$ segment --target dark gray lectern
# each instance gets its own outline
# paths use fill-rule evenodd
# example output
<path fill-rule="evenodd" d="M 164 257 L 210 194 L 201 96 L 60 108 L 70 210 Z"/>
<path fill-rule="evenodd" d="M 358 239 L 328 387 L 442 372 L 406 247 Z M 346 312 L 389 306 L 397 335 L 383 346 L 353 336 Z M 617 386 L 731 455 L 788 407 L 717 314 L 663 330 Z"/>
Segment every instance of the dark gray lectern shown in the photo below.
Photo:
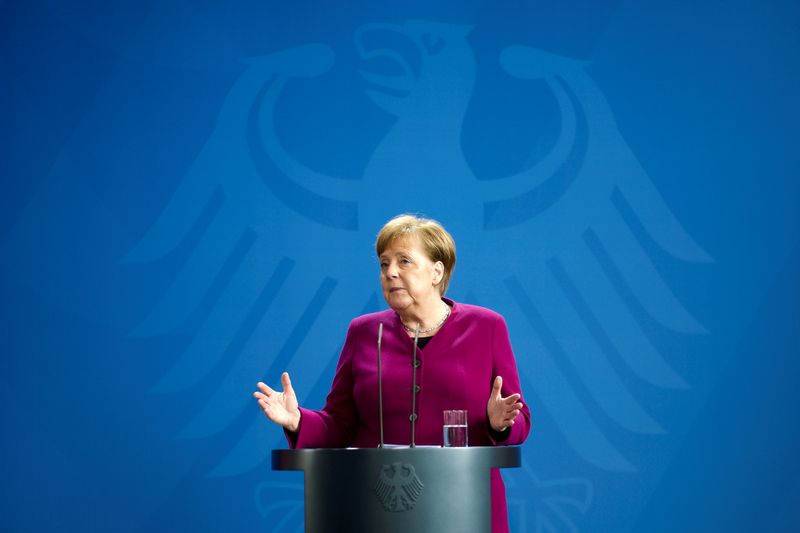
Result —
<path fill-rule="evenodd" d="M 311 533 L 400 533 L 416 532 L 455 533 L 485 533 L 491 531 L 490 486 L 490 468 L 519 467 L 521 450 L 517 447 L 471 447 L 467 448 L 403 447 L 404 448 L 272 450 L 272 470 L 303 470 L 305 482 L 305 531 Z"/>

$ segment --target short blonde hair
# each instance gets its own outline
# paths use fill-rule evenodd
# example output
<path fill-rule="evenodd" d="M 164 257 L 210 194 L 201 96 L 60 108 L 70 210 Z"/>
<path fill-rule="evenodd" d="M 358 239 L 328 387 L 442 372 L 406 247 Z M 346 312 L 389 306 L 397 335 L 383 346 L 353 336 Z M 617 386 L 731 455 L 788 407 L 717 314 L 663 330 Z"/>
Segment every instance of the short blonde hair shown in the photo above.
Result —
<path fill-rule="evenodd" d="M 456 258 L 455 242 L 452 237 L 439 222 L 409 214 L 402 214 L 393 218 L 383 226 L 378 234 L 375 244 L 378 258 L 395 239 L 411 236 L 417 238 L 429 259 L 434 262 L 439 261 L 444 265 L 444 273 L 439 285 L 440 294 L 444 295 L 449 284 L 450 279 L 455 266 Z"/>

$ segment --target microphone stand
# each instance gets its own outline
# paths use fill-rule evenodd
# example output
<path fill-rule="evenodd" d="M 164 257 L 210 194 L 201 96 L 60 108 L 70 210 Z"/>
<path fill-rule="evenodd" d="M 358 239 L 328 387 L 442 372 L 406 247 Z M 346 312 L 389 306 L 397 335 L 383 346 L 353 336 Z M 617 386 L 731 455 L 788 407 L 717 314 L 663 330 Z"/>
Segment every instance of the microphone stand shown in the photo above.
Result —
<path fill-rule="evenodd" d="M 384 430 L 383 417 L 382 394 L 382 381 L 381 358 L 381 344 L 383 328 L 383 324 L 379 322 L 379 328 L 377 346 L 377 365 L 378 379 L 379 413 L 380 441 L 379 448 L 384 448 Z"/>

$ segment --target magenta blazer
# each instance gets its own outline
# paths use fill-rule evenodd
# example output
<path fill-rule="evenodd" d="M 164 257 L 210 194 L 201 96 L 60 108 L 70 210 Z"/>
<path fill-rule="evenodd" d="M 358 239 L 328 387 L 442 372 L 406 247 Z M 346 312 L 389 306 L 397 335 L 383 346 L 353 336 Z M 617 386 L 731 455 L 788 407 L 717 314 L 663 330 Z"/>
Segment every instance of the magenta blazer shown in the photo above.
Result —
<path fill-rule="evenodd" d="M 418 350 L 416 445 L 443 445 L 442 412 L 449 409 L 467 409 L 469 425 L 468 436 L 470 446 L 517 445 L 525 441 L 530 429 L 530 412 L 526 402 L 514 425 L 502 433 L 493 432 L 489 425 L 486 409 L 494 378 L 499 375 L 503 377 L 503 397 L 522 391 L 505 321 L 502 316 L 486 308 L 454 302 L 444 297 L 445 302 L 452 307 L 451 315 L 425 348 Z M 382 353 L 384 434 L 386 444 L 409 444 L 411 439 L 411 404 L 413 339 L 407 334 L 396 312 L 388 310 L 357 317 L 351 322 L 326 404 L 320 411 L 301 408 L 299 432 L 286 434 L 291 448 L 376 447 L 379 443 L 378 386 L 377 377 L 377 340 L 379 323 L 383 323 Z M 507 510 L 504 485 L 498 470 L 494 469 L 491 476 L 492 511 L 492 532 L 508 531 Z"/>

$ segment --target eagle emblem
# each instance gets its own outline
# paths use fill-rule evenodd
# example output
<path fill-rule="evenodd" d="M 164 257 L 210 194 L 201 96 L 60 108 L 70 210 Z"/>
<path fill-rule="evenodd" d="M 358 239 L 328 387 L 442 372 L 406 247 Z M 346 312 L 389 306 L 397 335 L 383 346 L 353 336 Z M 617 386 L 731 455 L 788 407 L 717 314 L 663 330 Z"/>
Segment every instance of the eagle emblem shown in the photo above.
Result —
<path fill-rule="evenodd" d="M 424 487 L 412 464 L 395 462 L 394 463 L 382 466 L 374 488 L 374 492 L 386 511 L 395 512 L 404 512 L 412 509 L 420 496 Z"/>

